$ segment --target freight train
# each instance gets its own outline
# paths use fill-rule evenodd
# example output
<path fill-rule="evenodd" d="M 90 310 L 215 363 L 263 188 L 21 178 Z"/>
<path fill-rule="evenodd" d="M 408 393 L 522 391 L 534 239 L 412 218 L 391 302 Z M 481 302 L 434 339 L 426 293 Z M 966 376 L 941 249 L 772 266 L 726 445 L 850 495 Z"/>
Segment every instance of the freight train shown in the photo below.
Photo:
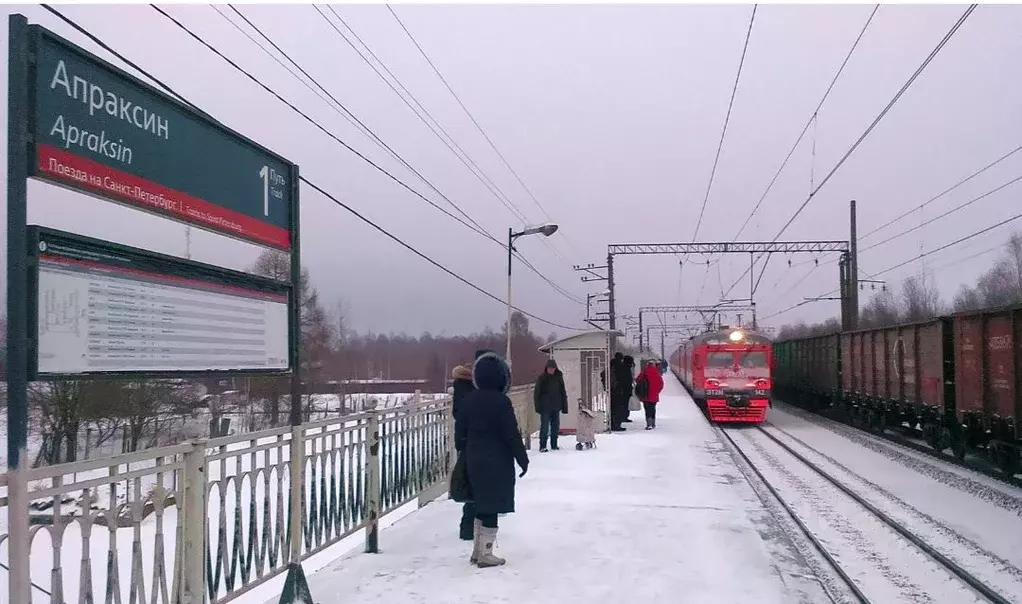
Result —
<path fill-rule="evenodd" d="M 770 404 L 772 352 L 770 339 L 760 334 L 741 328 L 722 328 L 694 336 L 679 347 L 671 357 L 669 363 L 674 373 L 713 422 L 764 422 Z"/>
<path fill-rule="evenodd" d="M 974 312 L 959 313 L 921 322 L 783 341 L 774 343 L 774 378 L 779 398 L 810 409 L 829 407 L 855 425 L 877 431 L 900 431 L 906 436 L 921 436 L 935 451 L 950 449 L 960 461 L 970 452 L 983 455 L 1009 476 L 1019 472 L 1022 435 L 1018 424 L 1022 409 L 1022 306 Z"/>

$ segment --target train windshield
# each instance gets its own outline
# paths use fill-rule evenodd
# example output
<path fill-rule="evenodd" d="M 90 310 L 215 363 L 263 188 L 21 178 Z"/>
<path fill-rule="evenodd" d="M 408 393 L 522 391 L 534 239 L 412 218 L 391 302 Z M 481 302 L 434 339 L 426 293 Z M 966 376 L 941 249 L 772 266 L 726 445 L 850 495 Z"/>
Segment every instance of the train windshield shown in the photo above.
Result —
<path fill-rule="evenodd" d="M 731 368 L 734 364 L 734 357 L 732 352 L 709 352 L 707 355 L 707 368 Z"/>
<path fill-rule="evenodd" d="M 745 352 L 739 353 L 739 365 L 744 368 L 753 369 L 766 368 L 768 365 L 766 352 L 760 351 L 747 351 Z"/>

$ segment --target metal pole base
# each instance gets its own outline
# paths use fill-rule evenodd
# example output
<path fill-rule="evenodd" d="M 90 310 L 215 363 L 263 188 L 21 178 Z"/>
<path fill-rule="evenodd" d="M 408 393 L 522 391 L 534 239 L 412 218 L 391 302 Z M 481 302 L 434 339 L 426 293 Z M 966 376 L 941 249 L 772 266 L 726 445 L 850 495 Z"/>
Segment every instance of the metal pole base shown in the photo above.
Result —
<path fill-rule="evenodd" d="M 288 565 L 288 571 L 282 593 L 278 604 L 315 604 L 305 575 L 300 563 L 292 563 Z"/>

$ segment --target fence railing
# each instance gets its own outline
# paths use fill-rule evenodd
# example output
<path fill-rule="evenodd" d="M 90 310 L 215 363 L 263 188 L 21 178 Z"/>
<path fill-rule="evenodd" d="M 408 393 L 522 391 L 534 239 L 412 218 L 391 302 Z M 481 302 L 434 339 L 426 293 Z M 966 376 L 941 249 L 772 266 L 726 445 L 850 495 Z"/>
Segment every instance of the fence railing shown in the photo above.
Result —
<path fill-rule="evenodd" d="M 416 396 L 406 405 L 247 434 L 191 441 L 173 446 L 27 470 L 17 478 L 27 486 L 28 498 L 9 498 L 11 475 L 1 474 L 0 519 L 0 593 L 6 594 L 27 577 L 8 574 L 11 552 L 26 554 L 31 594 L 27 604 L 112 603 L 136 604 L 227 603 L 284 572 L 296 550 L 301 561 L 364 529 L 366 551 L 377 551 L 379 518 L 417 499 L 421 505 L 445 492 L 453 458 L 453 424 L 449 398 L 425 401 Z M 538 418 L 532 408 L 532 387 L 514 388 L 510 394 L 525 442 L 538 428 Z M 14 543 L 7 529 L 15 523 L 29 528 L 22 543 Z"/>

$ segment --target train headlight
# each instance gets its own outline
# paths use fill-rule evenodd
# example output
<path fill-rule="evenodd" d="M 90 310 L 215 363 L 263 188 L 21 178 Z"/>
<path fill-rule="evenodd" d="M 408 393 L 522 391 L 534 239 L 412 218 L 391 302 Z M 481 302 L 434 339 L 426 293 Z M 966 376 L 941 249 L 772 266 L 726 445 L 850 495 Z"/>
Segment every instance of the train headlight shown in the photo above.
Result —
<path fill-rule="evenodd" d="M 740 342 L 744 337 L 744 333 L 740 330 L 734 330 L 729 335 L 729 339 L 734 342 Z"/>

